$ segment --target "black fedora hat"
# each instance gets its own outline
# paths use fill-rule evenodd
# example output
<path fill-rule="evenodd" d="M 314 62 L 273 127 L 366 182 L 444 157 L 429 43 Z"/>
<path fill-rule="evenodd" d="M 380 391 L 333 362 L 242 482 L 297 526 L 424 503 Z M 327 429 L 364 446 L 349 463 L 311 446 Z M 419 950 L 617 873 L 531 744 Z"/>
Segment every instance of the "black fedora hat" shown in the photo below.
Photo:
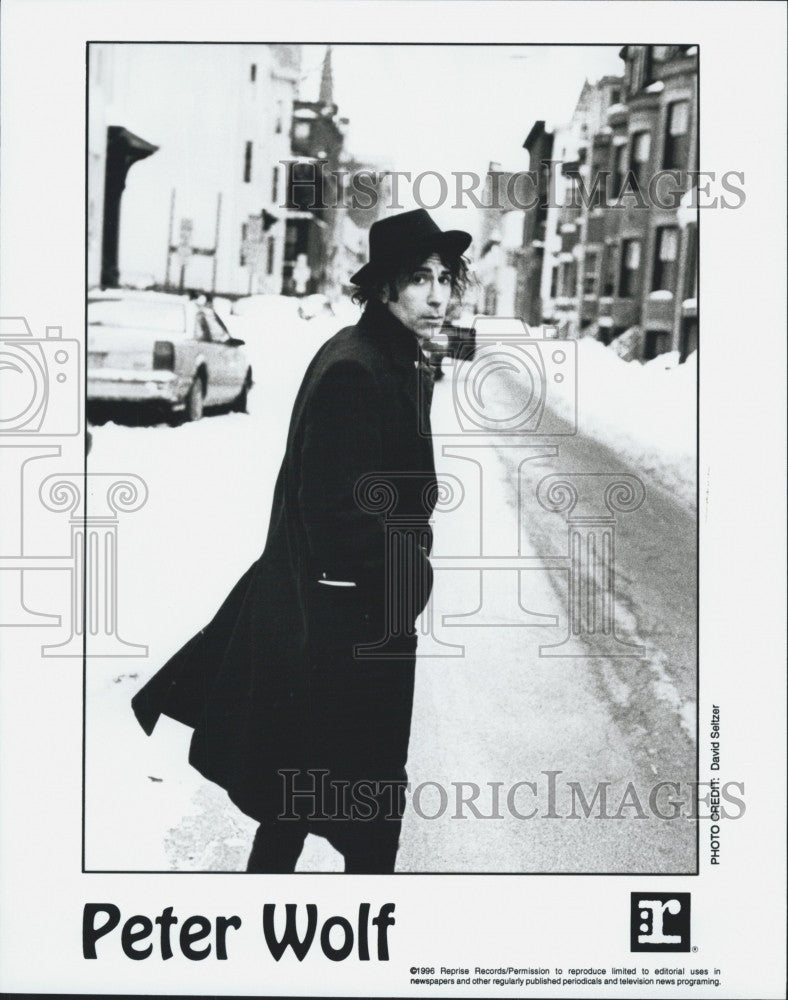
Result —
<path fill-rule="evenodd" d="M 351 283 L 359 285 L 375 275 L 382 268 L 420 253 L 427 257 L 431 253 L 446 253 L 453 256 L 462 254 L 473 240 L 469 233 L 459 230 L 442 231 L 425 209 L 417 209 L 380 219 L 371 226 L 369 236 L 369 262 L 350 278 Z"/>

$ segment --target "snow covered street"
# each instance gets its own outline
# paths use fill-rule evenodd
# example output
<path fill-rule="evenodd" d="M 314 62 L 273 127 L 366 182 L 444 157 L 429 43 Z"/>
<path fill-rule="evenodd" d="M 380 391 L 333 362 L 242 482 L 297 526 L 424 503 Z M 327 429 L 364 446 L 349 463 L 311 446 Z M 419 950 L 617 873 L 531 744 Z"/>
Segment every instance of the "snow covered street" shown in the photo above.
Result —
<path fill-rule="evenodd" d="M 435 589 L 420 644 L 409 762 L 411 793 L 397 862 L 401 872 L 693 872 L 697 824 L 690 817 L 695 767 L 696 613 L 694 479 L 694 371 L 690 363 L 674 370 L 624 363 L 594 341 L 578 343 L 579 434 L 568 434 L 568 398 L 556 399 L 551 435 L 468 437 L 456 434 L 455 380 L 467 377 L 467 366 L 444 362 L 446 376 L 435 388 L 432 417 L 437 473 L 455 486 L 456 503 L 435 512 Z M 149 502 L 119 526 L 119 633 L 130 642 L 148 644 L 147 658 L 87 660 L 85 866 L 90 870 L 243 871 L 255 825 L 186 764 L 191 731 L 163 717 L 149 739 L 138 726 L 128 702 L 140 685 L 212 615 L 230 588 L 262 549 L 292 401 L 306 365 L 318 345 L 357 313 L 298 320 L 294 300 L 273 299 L 265 315 L 229 317 L 233 334 L 246 339 L 255 377 L 247 414 L 215 414 L 181 427 L 105 424 L 95 427 L 89 472 L 134 472 L 148 483 Z M 592 512 L 616 544 L 603 552 L 572 549 L 570 511 L 544 504 L 547 477 L 576 483 L 581 503 L 592 502 L 582 492 L 623 480 L 644 490 L 643 503 Z M 342 859 L 320 838 L 309 836 L 298 871 L 342 871 Z M 519 391 L 511 373 L 501 372 L 486 388 L 505 406 Z M 603 614 L 614 613 L 614 633 L 595 627 L 596 600 Z M 609 571 L 605 595 L 590 589 L 589 580 Z M 587 520 L 572 529 L 594 546 Z"/>

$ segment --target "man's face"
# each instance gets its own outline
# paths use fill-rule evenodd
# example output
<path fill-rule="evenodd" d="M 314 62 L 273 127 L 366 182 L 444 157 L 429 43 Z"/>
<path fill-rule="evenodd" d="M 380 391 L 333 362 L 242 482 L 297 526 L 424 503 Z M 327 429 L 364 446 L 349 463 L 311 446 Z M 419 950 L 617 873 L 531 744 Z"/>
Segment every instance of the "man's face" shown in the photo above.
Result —
<path fill-rule="evenodd" d="M 399 321 L 413 332 L 423 342 L 429 341 L 441 328 L 451 294 L 451 275 L 449 270 L 442 262 L 439 256 L 435 254 L 430 256 L 416 269 L 398 284 L 398 300 L 386 302 L 389 309 Z"/>

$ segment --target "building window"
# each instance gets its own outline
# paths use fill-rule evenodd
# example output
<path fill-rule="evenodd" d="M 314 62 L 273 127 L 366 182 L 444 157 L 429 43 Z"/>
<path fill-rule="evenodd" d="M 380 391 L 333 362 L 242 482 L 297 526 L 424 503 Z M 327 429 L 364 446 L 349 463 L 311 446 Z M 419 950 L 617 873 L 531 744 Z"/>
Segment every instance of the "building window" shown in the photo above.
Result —
<path fill-rule="evenodd" d="M 293 133 L 295 138 L 299 140 L 308 140 L 310 135 L 310 123 L 302 121 L 295 124 Z"/>
<path fill-rule="evenodd" d="M 697 318 L 684 318 L 681 330 L 680 361 L 682 364 L 692 352 L 697 351 L 698 345 L 698 325 Z"/>
<path fill-rule="evenodd" d="M 642 192 L 648 188 L 648 170 L 651 148 L 651 136 L 649 131 L 643 131 L 632 134 L 631 145 L 630 168 L 636 180 L 638 188 Z"/>
<path fill-rule="evenodd" d="M 271 276 L 274 272 L 275 243 L 273 237 L 269 236 L 267 240 L 267 252 L 266 273 Z"/>
<path fill-rule="evenodd" d="M 588 250 L 585 255 L 583 282 L 583 296 L 593 296 L 596 292 L 598 267 L 599 263 L 599 255 L 597 251 L 593 250 Z"/>
<path fill-rule="evenodd" d="M 613 88 L 610 92 L 610 104 L 615 105 L 619 104 L 621 100 L 621 92 L 619 88 Z"/>
<path fill-rule="evenodd" d="M 673 58 L 677 53 L 679 47 L 674 45 L 659 45 L 657 46 L 653 46 L 653 57 L 655 61 L 663 62 Z"/>
<path fill-rule="evenodd" d="M 609 155 L 607 147 L 594 150 L 591 169 L 590 188 L 592 196 L 589 200 L 589 209 L 607 207 L 607 199 L 609 192 L 607 188 L 608 178 L 608 163 Z M 597 187 L 593 186 L 598 183 Z"/>
<path fill-rule="evenodd" d="M 246 252 L 248 233 L 248 226 L 245 222 L 241 227 L 241 240 L 239 258 L 239 266 L 245 267 L 247 263 Z"/>
<path fill-rule="evenodd" d="M 651 50 L 649 46 L 636 46 L 634 50 L 631 66 L 630 84 L 631 90 L 635 93 L 648 85 L 651 81 Z"/>
<path fill-rule="evenodd" d="M 572 221 L 578 215 L 578 210 L 582 209 L 581 191 L 580 187 L 579 178 L 576 174 L 569 174 L 566 179 L 566 183 L 563 207 L 564 210 L 558 224 L 558 230 L 560 233 L 560 226 L 567 221 Z"/>
<path fill-rule="evenodd" d="M 283 102 L 279 99 L 276 104 L 276 111 L 275 134 L 281 134 L 283 129 Z"/>
<path fill-rule="evenodd" d="M 551 273 L 550 296 L 551 299 L 556 299 L 558 292 L 559 266 L 554 266 Z"/>
<path fill-rule="evenodd" d="M 245 183 L 251 182 L 252 160 L 252 147 L 253 145 L 251 141 L 247 141 L 245 144 L 243 179 Z"/>
<path fill-rule="evenodd" d="M 678 229 L 674 227 L 661 227 L 656 230 L 655 250 L 652 285 L 652 290 L 664 290 L 673 292 L 676 287 L 678 255 Z"/>
<path fill-rule="evenodd" d="M 274 205 L 276 205 L 278 201 L 278 186 L 279 174 L 278 167 L 274 166 L 272 169 L 272 187 L 271 200 Z"/>
<path fill-rule="evenodd" d="M 648 361 L 656 357 L 669 351 L 671 344 L 671 334 L 669 331 L 647 330 L 645 341 L 643 360 Z"/>
<path fill-rule="evenodd" d="M 255 82 L 257 77 L 257 66 L 253 63 L 250 67 L 250 82 Z"/>
<path fill-rule="evenodd" d="M 288 222 L 285 234 L 285 259 L 288 261 L 294 261 L 296 257 L 298 242 L 298 230 L 295 223 L 292 224 Z"/>
<path fill-rule="evenodd" d="M 663 163 L 664 169 L 684 169 L 688 168 L 689 150 L 689 101 L 677 101 L 668 105 Z"/>
<path fill-rule="evenodd" d="M 697 229 L 694 225 L 688 228 L 686 260 L 684 270 L 684 287 L 683 298 L 697 298 Z"/>
<path fill-rule="evenodd" d="M 612 244 L 607 244 L 604 250 L 602 265 L 601 297 L 613 297 L 615 290 L 615 246 Z"/>
<path fill-rule="evenodd" d="M 619 298 L 631 298 L 635 296 L 639 288 L 639 282 L 641 250 L 641 241 L 636 239 L 622 240 L 622 252 L 619 285 Z"/>
<path fill-rule="evenodd" d="M 626 160 L 626 144 L 623 143 L 614 147 L 613 160 L 613 168 L 610 193 L 612 198 L 616 199 L 620 197 L 624 183 Z"/>
<path fill-rule="evenodd" d="M 573 259 L 572 261 L 565 261 L 561 266 L 561 296 L 565 298 L 572 298 L 576 295 L 577 273 L 577 267 L 576 263 Z"/>

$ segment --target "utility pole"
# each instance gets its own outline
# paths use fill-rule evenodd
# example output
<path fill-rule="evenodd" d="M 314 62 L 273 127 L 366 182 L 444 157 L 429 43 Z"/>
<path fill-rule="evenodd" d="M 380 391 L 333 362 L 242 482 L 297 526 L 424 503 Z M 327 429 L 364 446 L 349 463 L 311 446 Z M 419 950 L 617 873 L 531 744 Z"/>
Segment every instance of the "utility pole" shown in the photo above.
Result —
<path fill-rule="evenodd" d="M 222 200 L 222 193 L 219 192 L 217 198 L 216 224 L 215 229 L 215 236 L 212 269 L 212 292 L 216 293 L 216 282 L 217 270 L 218 250 Z"/>
<path fill-rule="evenodd" d="M 172 250 L 173 225 L 174 219 L 175 198 L 176 192 L 174 187 L 171 192 L 169 223 L 167 251 L 165 274 L 165 289 L 169 291 L 170 283 L 170 261 Z"/>

